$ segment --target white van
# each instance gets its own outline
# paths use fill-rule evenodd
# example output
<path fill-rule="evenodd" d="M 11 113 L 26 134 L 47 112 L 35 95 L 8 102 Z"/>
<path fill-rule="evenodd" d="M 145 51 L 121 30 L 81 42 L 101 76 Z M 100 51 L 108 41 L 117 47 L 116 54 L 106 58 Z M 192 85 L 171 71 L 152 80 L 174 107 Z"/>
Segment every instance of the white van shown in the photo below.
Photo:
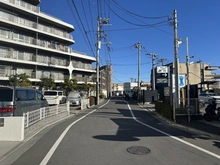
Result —
<path fill-rule="evenodd" d="M 46 99 L 49 105 L 56 105 L 66 103 L 66 99 L 65 92 L 60 90 L 48 90 L 44 92 L 44 96 Z"/>

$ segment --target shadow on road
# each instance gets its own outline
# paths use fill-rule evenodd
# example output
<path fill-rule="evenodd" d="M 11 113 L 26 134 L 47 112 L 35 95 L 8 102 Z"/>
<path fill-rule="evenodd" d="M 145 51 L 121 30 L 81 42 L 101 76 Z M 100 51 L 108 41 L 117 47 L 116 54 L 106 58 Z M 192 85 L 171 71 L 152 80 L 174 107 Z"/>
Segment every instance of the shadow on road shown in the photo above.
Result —
<path fill-rule="evenodd" d="M 157 118 L 152 116 L 153 115 L 149 112 L 145 111 L 135 103 L 131 104 L 130 103 L 128 104 L 132 107 L 132 111 L 135 117 L 135 119 L 139 121 L 140 122 L 135 121 L 129 109 L 117 109 L 118 112 L 113 111 L 113 107 L 108 107 L 108 105 L 104 107 L 97 112 L 91 115 L 92 116 L 104 118 L 108 118 L 119 126 L 116 134 L 114 135 L 98 135 L 93 137 L 93 138 L 101 140 L 116 141 L 136 141 L 140 140 L 139 137 L 144 137 L 148 138 L 149 137 L 168 136 L 168 135 L 177 137 L 183 139 L 190 139 L 197 140 L 195 139 L 208 140 L 212 140 L 213 144 L 213 146 L 220 148 L 220 142 L 207 135 L 192 133 L 194 132 L 190 132 L 185 129 L 166 123 Z M 118 105 L 123 105 L 127 103 L 122 100 L 110 100 L 113 102 Z M 140 124 L 139 122 L 144 123 L 145 124 Z M 123 106 L 118 106 L 121 107 Z"/>

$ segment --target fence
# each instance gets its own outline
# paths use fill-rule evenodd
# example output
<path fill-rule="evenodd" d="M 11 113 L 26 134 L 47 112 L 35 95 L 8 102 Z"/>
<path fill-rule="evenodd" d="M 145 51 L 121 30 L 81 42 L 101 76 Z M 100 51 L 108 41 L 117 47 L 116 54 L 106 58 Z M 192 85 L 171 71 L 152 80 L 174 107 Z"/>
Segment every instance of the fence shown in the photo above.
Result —
<path fill-rule="evenodd" d="M 52 106 L 41 108 L 24 114 L 24 139 L 30 137 L 40 130 L 41 129 L 48 125 L 63 119 L 68 116 L 69 116 L 70 112 L 69 107 L 69 102 L 65 103 L 67 104 L 63 104 Z"/>
<path fill-rule="evenodd" d="M 189 123 L 190 121 L 192 116 L 196 116 L 196 117 L 202 114 L 201 113 L 200 111 L 201 109 L 202 108 L 198 99 L 199 98 L 190 98 L 189 103 L 189 107 L 188 104 L 188 99 L 186 98 L 183 98 L 179 99 L 173 99 L 173 117 L 175 122 L 178 116 L 186 116 Z"/>

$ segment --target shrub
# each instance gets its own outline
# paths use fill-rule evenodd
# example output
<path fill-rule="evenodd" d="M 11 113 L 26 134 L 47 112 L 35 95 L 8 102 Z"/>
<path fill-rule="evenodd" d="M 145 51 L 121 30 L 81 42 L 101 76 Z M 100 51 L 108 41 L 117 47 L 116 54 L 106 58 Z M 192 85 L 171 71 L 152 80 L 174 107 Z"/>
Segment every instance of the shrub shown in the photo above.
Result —
<path fill-rule="evenodd" d="M 100 99 L 104 99 L 105 97 L 105 96 L 102 92 L 99 96 Z"/>
<path fill-rule="evenodd" d="M 156 112 L 165 117 L 169 119 L 169 120 L 173 120 L 173 108 L 170 104 L 161 102 L 156 102 L 155 104 L 155 108 Z"/>

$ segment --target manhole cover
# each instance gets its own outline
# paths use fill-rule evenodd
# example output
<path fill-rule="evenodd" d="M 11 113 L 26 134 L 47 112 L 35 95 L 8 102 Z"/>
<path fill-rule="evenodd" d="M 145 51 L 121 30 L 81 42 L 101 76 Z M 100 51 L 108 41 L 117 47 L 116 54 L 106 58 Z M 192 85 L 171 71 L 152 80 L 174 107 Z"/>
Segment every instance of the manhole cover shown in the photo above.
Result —
<path fill-rule="evenodd" d="M 138 155 L 142 155 L 150 153 L 150 149 L 147 148 L 142 146 L 132 146 L 128 148 L 127 149 L 127 150 L 129 153 Z"/>

